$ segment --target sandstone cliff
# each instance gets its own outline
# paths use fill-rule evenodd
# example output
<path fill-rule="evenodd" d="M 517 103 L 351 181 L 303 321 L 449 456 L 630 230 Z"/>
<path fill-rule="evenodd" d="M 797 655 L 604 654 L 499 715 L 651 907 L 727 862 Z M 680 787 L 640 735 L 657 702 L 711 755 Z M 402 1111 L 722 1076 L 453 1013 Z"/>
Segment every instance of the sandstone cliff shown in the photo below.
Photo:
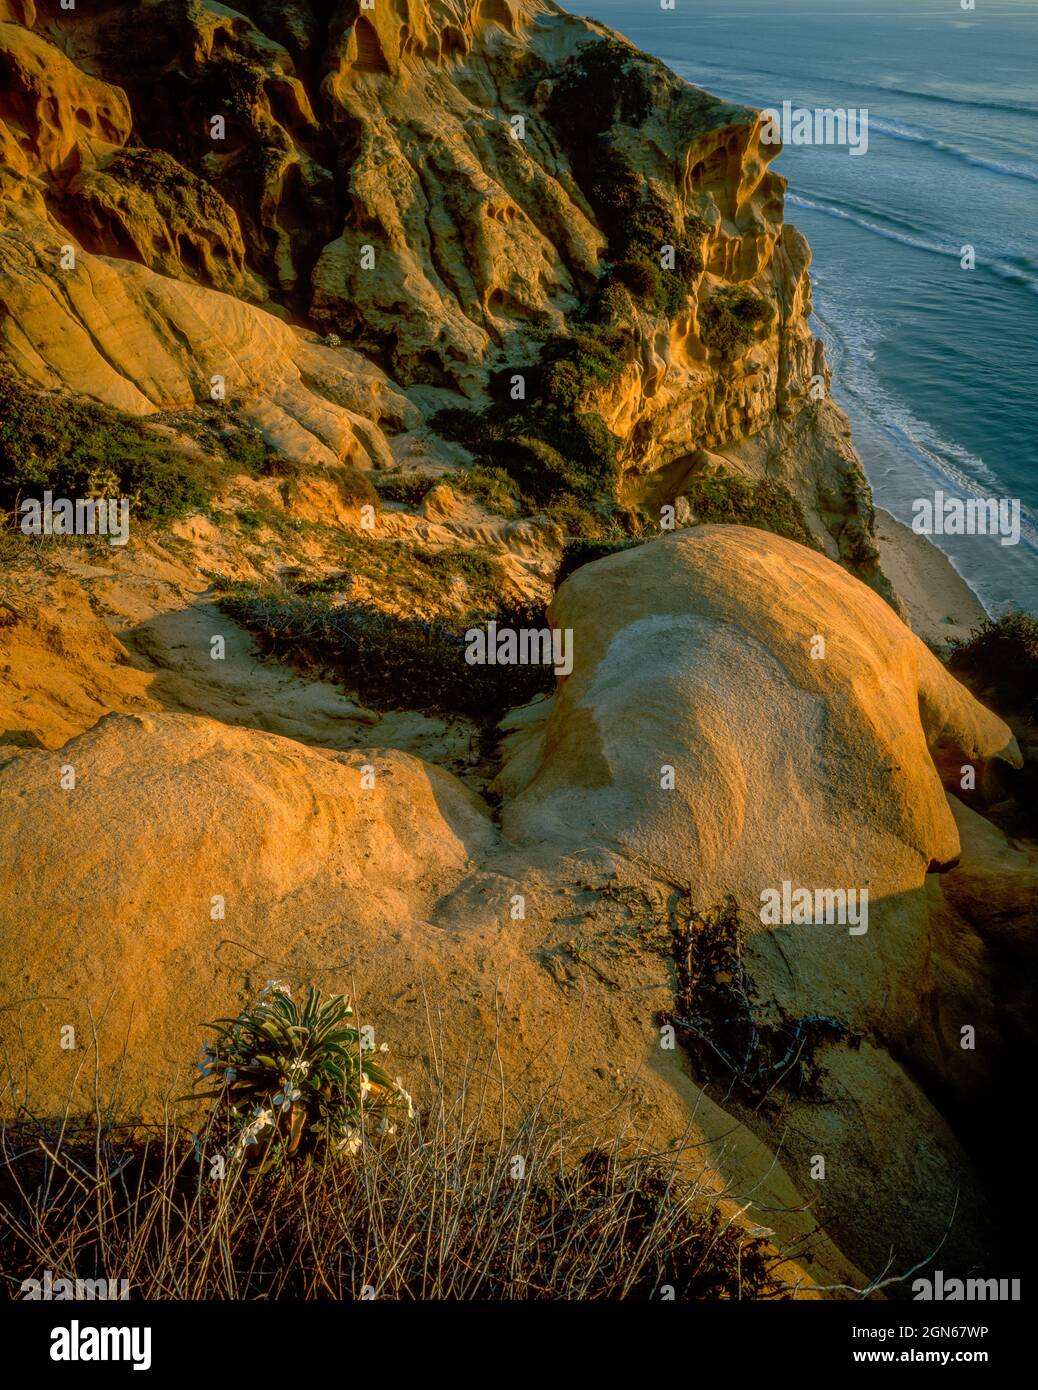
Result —
<path fill-rule="evenodd" d="M 493 375 L 530 369 L 543 345 L 609 339 L 593 373 L 574 373 L 569 406 L 598 423 L 628 485 L 644 474 L 680 479 L 723 462 L 736 474 L 777 477 L 796 493 L 825 548 L 875 578 L 869 494 L 853 451 L 842 443 L 822 353 L 810 330 L 809 247 L 783 220 L 783 179 L 770 172 L 758 112 L 725 104 L 690 86 L 604 30 L 541 0 L 379 0 L 375 4 L 223 5 L 158 1 L 37 14 L 26 4 L 0 28 L 4 209 L 0 243 L 5 282 L 0 343 L 17 370 L 37 385 L 67 388 L 142 416 L 207 400 L 218 376 L 230 407 L 256 420 L 273 448 L 303 459 L 387 466 L 390 442 L 454 399 L 485 402 Z M 766 447 L 742 456 L 737 445 L 768 427 Z M 797 453 L 816 450 L 813 468 L 788 463 L 792 430 Z M 315 328 L 349 345 L 328 349 L 315 339 Z M 428 441 L 410 460 L 437 458 Z"/>
<path fill-rule="evenodd" d="M 58 478 L 92 496 L 117 488 L 136 508 L 128 547 L 64 536 L 32 547 L 0 535 L 8 568 L 0 611 L 0 843 L 4 859 L 0 988 L 7 1108 L 92 1108 L 94 1032 L 100 1084 L 126 1115 L 152 1117 L 184 1086 L 202 1020 L 229 1012 L 274 973 L 360 994 L 418 1090 L 436 1061 L 425 1007 L 431 1000 L 452 1054 L 494 1046 L 518 1094 L 560 1081 L 566 1103 L 607 1123 L 619 1101 L 654 1144 L 688 1138 L 748 1229 L 762 1221 L 803 1278 L 856 1284 L 926 1257 L 946 1234 L 945 1258 L 980 1265 L 997 1243 L 985 1129 L 1029 1027 L 1016 981 L 1033 952 L 1036 856 L 984 818 L 1020 755 L 1007 727 L 959 686 L 898 617 L 876 559 L 869 492 L 810 325 L 809 247 L 783 219 L 784 180 L 771 172 L 757 114 L 694 89 L 605 29 L 542 0 L 256 0 L 235 10 L 208 0 L 106 1 L 70 11 L 0 0 L 0 436 L 7 503 Z M 516 673 L 460 703 L 459 625 L 550 599 L 550 622 L 574 637 L 573 671 L 532 691 Z M 867 934 L 760 921 L 760 890 L 784 882 L 868 888 L 874 905 Z M 720 1079 L 705 1052 L 728 1045 L 688 1012 L 715 990 L 756 1044 Z M 750 525 L 703 525 L 704 479 L 748 501 Z M 553 582 L 567 542 L 623 550 Z M 713 934 L 718 955 L 706 970 L 689 947 Z M 661 536 L 662 505 L 682 529 Z"/>

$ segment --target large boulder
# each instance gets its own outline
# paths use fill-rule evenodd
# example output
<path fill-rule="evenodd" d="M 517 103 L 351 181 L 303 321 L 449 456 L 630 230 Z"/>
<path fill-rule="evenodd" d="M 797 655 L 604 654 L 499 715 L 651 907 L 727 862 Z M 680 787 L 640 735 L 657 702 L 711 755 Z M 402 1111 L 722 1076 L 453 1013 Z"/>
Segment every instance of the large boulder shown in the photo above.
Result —
<path fill-rule="evenodd" d="M 560 589 L 550 612 L 552 624 L 570 634 L 574 665 L 553 699 L 513 716 L 509 759 L 498 780 L 504 832 L 532 855 L 608 848 L 645 879 L 681 888 L 700 911 L 733 897 L 739 906 L 759 1020 L 829 1019 L 846 1031 L 844 1043 L 824 1049 L 825 1105 L 800 1105 L 784 1142 L 795 1172 L 806 1174 L 817 1155 L 828 1161 L 817 1202 L 830 1228 L 848 1236 L 862 1206 L 897 1214 L 913 1248 L 938 1239 L 960 1193 L 957 1237 L 965 1236 L 981 1204 L 967 1157 L 941 1109 L 949 1090 L 964 1080 L 961 1027 L 975 1026 L 982 1075 L 1001 1058 L 996 1000 L 1007 967 L 967 919 L 933 928 L 927 878 L 960 860 L 960 834 L 946 793 L 974 780 L 980 801 L 1002 767 L 1021 763 L 1008 726 L 977 703 L 873 591 L 818 553 L 749 528 L 706 526 L 683 531 L 579 569 Z M 850 914 L 830 922 L 814 906 L 816 893 L 846 893 Z M 876 1227 L 865 1245 L 870 1260 L 880 1261 L 889 1229 Z M 804 888 L 811 891 L 811 912 L 785 910 Z"/>
<path fill-rule="evenodd" d="M 3 1039 L 7 1056 L 25 1060 L 18 1097 L 42 1113 L 58 1112 L 70 1098 L 78 1109 L 90 1087 L 81 1074 L 96 1031 L 102 1092 L 117 1095 L 123 1113 L 156 1116 L 177 1075 L 183 1089 L 205 1020 L 231 1012 L 271 976 L 310 977 L 323 986 L 350 987 L 336 968 L 359 938 L 375 943 L 407 933 L 490 845 L 494 830 L 482 806 L 451 775 L 398 751 L 328 753 L 279 737 L 183 715 L 108 716 L 57 752 L 30 750 L 0 769 L 0 799 L 9 810 L 0 827 L 3 862 L 19 866 L 0 891 L 3 941 L 0 994 L 4 1000 Z M 76 1047 L 63 1050 L 61 1029 L 74 1027 Z M 31 924 L 31 950 L 13 950 Z"/>

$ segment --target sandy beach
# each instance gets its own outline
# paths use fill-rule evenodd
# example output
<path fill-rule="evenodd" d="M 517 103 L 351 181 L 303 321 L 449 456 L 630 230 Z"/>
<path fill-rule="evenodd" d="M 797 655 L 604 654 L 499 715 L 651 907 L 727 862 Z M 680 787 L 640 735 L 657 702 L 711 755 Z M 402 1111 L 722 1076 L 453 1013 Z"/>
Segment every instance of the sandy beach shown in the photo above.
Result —
<path fill-rule="evenodd" d="M 882 568 L 906 606 L 911 627 L 928 645 L 944 645 L 952 638 L 963 638 L 988 615 L 981 601 L 943 553 L 926 538 L 918 535 L 888 512 L 876 507 L 876 538 L 880 550 Z"/>

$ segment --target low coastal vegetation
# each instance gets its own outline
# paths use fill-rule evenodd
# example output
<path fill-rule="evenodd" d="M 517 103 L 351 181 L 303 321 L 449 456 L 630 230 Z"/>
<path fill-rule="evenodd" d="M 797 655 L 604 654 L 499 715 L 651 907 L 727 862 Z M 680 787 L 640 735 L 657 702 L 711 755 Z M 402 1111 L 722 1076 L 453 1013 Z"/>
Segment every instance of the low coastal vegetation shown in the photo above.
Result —
<path fill-rule="evenodd" d="M 677 975 L 673 1010 L 660 1016 L 661 1023 L 670 1023 L 701 1079 L 722 1085 L 726 1094 L 756 1109 L 788 1098 L 824 1104 L 826 1069 L 818 1054 L 823 1047 L 844 1043 L 856 1048 L 862 1040 L 841 1019 L 817 1014 L 794 1017 L 775 1007 L 764 1008 L 744 958 L 745 930 L 736 901 L 731 897 L 701 913 L 687 903 L 673 925 L 673 956 Z"/>
<path fill-rule="evenodd" d="M 432 418 L 432 427 L 447 438 L 461 442 L 474 455 L 484 481 L 498 479 L 497 496 L 521 498 L 526 512 L 560 509 L 583 516 L 582 531 L 603 532 L 617 516 L 616 494 L 620 475 L 617 440 L 598 413 L 587 407 L 587 398 L 622 369 L 622 336 L 585 332 L 546 338 L 537 363 L 522 369 L 506 369 L 497 373 L 490 381 L 491 404 L 480 410 L 449 406 Z M 521 404 L 511 397 L 520 381 Z"/>
<path fill-rule="evenodd" d="M 372 482 L 378 497 L 384 501 L 412 508 L 420 506 L 433 488 L 440 484 L 448 486 L 456 492 L 472 497 L 493 513 L 507 517 L 517 516 L 527 510 L 514 479 L 501 467 L 478 463 L 469 469 L 450 472 L 438 477 L 427 473 L 377 473 L 372 476 Z"/>
<path fill-rule="evenodd" d="M 470 617 L 420 619 L 336 596 L 334 579 L 267 585 L 244 582 L 225 585 L 217 596 L 222 610 L 255 635 L 266 653 L 302 666 L 334 674 L 367 705 L 377 709 L 415 709 L 430 713 L 461 714 L 492 723 L 507 710 L 553 687 L 554 677 L 551 667 L 540 665 L 467 665 L 465 633 L 473 620 L 494 617 L 502 628 L 540 628 L 546 626 L 543 606 L 496 605 Z M 464 551 L 468 562 L 477 563 L 482 557 Z"/>
<path fill-rule="evenodd" d="M 801 504 L 791 491 L 783 485 L 768 478 L 753 482 L 720 472 L 696 476 L 684 485 L 683 492 L 697 521 L 703 523 L 748 525 L 782 536 L 816 550 L 822 549 L 809 530 Z"/>
<path fill-rule="evenodd" d="M 771 313 L 770 304 L 742 286 L 728 286 L 714 292 L 701 306 L 699 312 L 700 333 L 704 343 L 727 360 L 741 355 L 753 341 L 757 325 L 767 320 Z"/>
<path fill-rule="evenodd" d="M 270 454 L 257 428 L 229 420 L 215 407 L 148 417 L 148 423 L 110 407 L 59 392 L 45 392 L 20 380 L 12 371 L 0 368 L 0 509 L 12 520 L 21 500 L 40 497 L 48 490 L 57 498 L 127 498 L 135 520 L 168 523 L 194 512 L 205 511 L 233 476 L 275 476 L 278 456 Z"/>
<path fill-rule="evenodd" d="M 607 238 L 610 263 L 599 289 L 598 314 L 606 320 L 619 305 L 615 291 L 622 286 L 641 304 L 672 317 L 684 306 L 703 268 L 701 244 L 709 228 L 703 220 L 691 214 L 679 228 L 670 205 L 640 176 L 609 136 L 613 125 L 641 127 L 651 115 L 659 84 L 666 84 L 670 76 L 663 64 L 613 39 L 591 44 L 569 59 L 555 77 L 547 114 L 572 161 L 583 192 Z M 672 247 L 673 265 L 666 269 L 661 263 L 662 248 Z"/>
<path fill-rule="evenodd" d="M 439 1076 L 426 1103 L 416 1109 L 399 1083 L 389 1082 L 374 1065 L 383 1048 L 362 1050 L 360 1033 L 337 999 L 321 1001 L 312 989 L 296 1010 L 284 987 L 271 982 L 266 1002 L 224 1022 L 217 1044 L 205 1049 L 203 1068 L 220 1079 L 211 1113 L 192 1131 L 167 1114 L 163 1123 L 113 1125 L 102 1100 L 91 1119 L 38 1120 L 23 1110 L 0 1134 L 0 1229 L 6 1252 L 2 1293 L 17 1298 L 42 1272 L 90 1287 L 117 1269 L 131 1299 L 494 1300 L 567 1299 L 773 1300 L 791 1296 L 781 1258 L 763 1236 L 748 1231 L 700 1176 L 703 1157 L 679 1146 L 664 1153 L 646 1149 L 630 1132 L 603 1146 L 584 1121 L 569 1121 L 550 1091 L 526 1108 L 505 1105 L 496 1070 L 475 1058 L 457 1083 Z M 379 1090 L 399 1104 L 379 1105 Z"/>
<path fill-rule="evenodd" d="M 1038 720 L 1038 617 L 1019 610 L 1012 610 L 997 618 L 984 621 L 965 640 L 953 639 L 949 663 L 951 670 L 967 678 L 978 692 L 988 697 L 995 707 L 1009 714 L 1023 715 L 1032 720 Z"/>
<path fill-rule="evenodd" d="M 1003 774 L 1008 796 L 999 809 L 989 814 L 1010 834 L 1038 840 L 1038 617 L 1018 609 L 987 619 L 974 628 L 967 639 L 952 639 L 948 656 L 949 668 L 985 703 L 1002 715 L 1014 732 L 1025 760 L 1021 770 Z"/>
<path fill-rule="evenodd" d="M 140 519 L 167 521 L 205 507 L 221 469 L 215 459 L 206 467 L 188 467 L 169 443 L 159 439 L 142 423 L 109 407 L 23 385 L 11 372 L 0 372 L 0 507 L 9 515 L 25 497 L 39 498 L 47 489 L 60 498 L 129 497 L 133 513 Z"/>

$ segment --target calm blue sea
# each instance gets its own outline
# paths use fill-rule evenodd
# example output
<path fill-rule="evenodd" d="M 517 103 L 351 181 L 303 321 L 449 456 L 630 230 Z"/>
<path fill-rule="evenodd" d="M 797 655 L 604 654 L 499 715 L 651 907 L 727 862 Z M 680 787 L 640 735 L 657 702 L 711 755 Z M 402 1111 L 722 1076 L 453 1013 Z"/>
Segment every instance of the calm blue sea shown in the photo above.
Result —
<path fill-rule="evenodd" d="M 756 107 L 865 108 L 869 111 L 869 151 L 855 158 L 843 148 L 787 145 L 773 166 L 788 178 L 787 215 L 813 245 L 814 329 L 827 343 L 837 399 L 849 416 L 878 503 L 910 523 L 913 499 L 942 489 L 948 494 L 1020 499 L 1024 535 L 1015 548 L 988 537 L 935 538 L 993 613 L 1015 604 L 1038 610 L 1038 0 L 979 0 L 970 12 L 956 0 L 677 0 L 675 11 L 660 10 L 659 0 L 590 0 L 591 16 L 619 30 L 688 80 L 728 99 Z M 961 269 L 960 249 L 968 243 L 976 248 L 976 269 Z"/>

